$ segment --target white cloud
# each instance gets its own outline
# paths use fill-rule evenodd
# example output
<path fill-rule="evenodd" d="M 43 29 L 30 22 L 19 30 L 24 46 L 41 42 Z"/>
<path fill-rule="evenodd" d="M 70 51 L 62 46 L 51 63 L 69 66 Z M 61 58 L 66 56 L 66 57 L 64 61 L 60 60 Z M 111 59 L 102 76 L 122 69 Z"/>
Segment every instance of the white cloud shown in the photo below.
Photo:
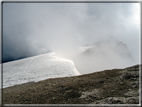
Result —
<path fill-rule="evenodd" d="M 128 3 L 88 3 L 28 3 L 20 3 L 15 3 L 9 4 L 5 3 L 3 11 L 4 15 L 4 36 L 3 34 L 4 42 L 4 52 L 5 58 L 11 57 L 18 58 L 22 56 L 26 56 L 25 57 L 43 53 L 49 50 L 54 51 L 59 53 L 59 55 L 66 58 L 74 55 L 77 51 L 78 47 L 86 44 L 90 42 L 94 42 L 108 38 L 109 36 L 113 36 L 127 44 L 127 45 L 135 60 L 138 62 L 139 57 L 139 31 L 140 33 L 139 20 L 139 8 L 135 6 L 140 4 Z"/>

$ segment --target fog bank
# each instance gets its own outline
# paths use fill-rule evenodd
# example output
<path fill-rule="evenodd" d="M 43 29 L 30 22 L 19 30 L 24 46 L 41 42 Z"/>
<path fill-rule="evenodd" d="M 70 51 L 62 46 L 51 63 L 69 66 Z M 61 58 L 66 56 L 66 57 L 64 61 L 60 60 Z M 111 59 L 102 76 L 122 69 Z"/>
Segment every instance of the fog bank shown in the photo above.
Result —
<path fill-rule="evenodd" d="M 136 3 L 4 3 L 3 6 L 3 62 L 32 56 L 50 52 L 51 51 L 55 52 L 59 57 L 61 57 L 73 60 L 77 69 L 82 73 L 86 73 L 94 71 L 105 68 L 121 67 L 139 63 L 140 43 L 139 39 L 140 35 L 140 4 Z M 90 48 L 92 55 L 88 54 L 84 55 L 84 52 L 79 49 L 84 46 L 96 46 L 96 48 Z M 114 38 L 118 41 L 112 40 L 114 42 L 108 41 L 110 37 Z M 107 41 L 105 45 L 103 41 Z M 116 45 L 120 42 L 121 45 Z M 97 45 L 98 42 L 102 45 Z M 126 46 L 122 46 L 123 43 Z M 131 54 L 130 56 L 127 54 Z"/>

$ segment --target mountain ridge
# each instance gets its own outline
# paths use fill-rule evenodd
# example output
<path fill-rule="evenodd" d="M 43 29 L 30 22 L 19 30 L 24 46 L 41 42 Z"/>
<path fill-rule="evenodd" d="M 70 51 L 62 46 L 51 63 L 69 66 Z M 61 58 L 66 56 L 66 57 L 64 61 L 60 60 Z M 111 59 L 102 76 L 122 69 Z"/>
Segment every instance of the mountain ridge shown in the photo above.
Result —
<path fill-rule="evenodd" d="M 71 76 L 80 75 L 80 74 L 75 67 L 73 61 L 66 59 L 57 57 L 55 54 L 56 53 L 51 52 L 53 53 L 48 53 L 40 55 L 27 58 L 21 59 L 16 61 L 8 62 L 3 64 L 3 86 L 6 87 L 11 86 L 16 84 L 20 84 L 33 81 L 38 81 L 43 80 L 49 78 L 53 78 L 62 77 Z"/>
<path fill-rule="evenodd" d="M 3 89 L 3 104 L 137 104 L 137 106 L 140 102 L 139 101 L 139 91 L 140 93 L 139 86 L 139 69 L 141 72 L 140 66 L 142 65 L 136 65 L 122 69 L 118 69 L 106 70 L 93 73 L 89 74 L 86 74 L 78 76 L 59 78 L 49 79 L 41 81 L 40 81 L 36 83 L 33 82 L 15 86 L 9 87 Z"/>

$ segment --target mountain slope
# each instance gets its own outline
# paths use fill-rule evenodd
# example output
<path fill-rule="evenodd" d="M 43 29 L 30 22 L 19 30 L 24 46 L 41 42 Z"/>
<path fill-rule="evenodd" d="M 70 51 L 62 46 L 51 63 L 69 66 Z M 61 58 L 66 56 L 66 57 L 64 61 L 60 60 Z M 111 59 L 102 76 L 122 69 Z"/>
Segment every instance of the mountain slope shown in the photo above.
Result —
<path fill-rule="evenodd" d="M 38 81 L 50 78 L 63 77 L 71 76 L 80 75 L 80 74 L 76 69 L 74 66 L 74 63 L 70 60 L 65 59 L 57 57 L 53 52 L 45 54 L 44 54 L 27 58 L 19 60 L 6 63 L 3 64 L 3 87 L 14 86 L 12 85 L 20 84 L 33 81 L 37 82 Z"/>
<path fill-rule="evenodd" d="M 80 50 L 81 52 L 72 59 L 75 64 L 78 71 L 82 74 L 92 73 L 93 72 L 107 69 L 122 68 L 136 64 L 136 63 L 133 58 L 130 51 L 129 50 L 126 44 L 114 38 L 109 38 L 107 39 L 102 41 L 98 41 L 93 43 L 91 43 L 85 46 L 80 48 Z"/>
<path fill-rule="evenodd" d="M 89 74 L 71 77 L 58 78 L 43 80 L 45 81 L 40 81 L 36 83 L 33 82 L 15 86 L 10 87 L 6 88 L 3 89 L 3 103 L 6 104 L 139 104 L 139 65 L 135 65 L 135 66 L 124 68 L 126 69 L 118 69 L 106 70 Z"/>

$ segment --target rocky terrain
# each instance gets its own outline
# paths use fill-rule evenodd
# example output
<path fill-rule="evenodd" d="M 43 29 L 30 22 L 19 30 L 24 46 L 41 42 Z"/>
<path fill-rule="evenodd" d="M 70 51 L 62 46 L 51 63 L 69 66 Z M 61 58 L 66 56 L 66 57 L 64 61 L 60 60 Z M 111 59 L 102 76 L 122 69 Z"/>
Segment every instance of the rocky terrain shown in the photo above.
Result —
<path fill-rule="evenodd" d="M 60 78 L 49 79 L 37 82 L 31 82 L 23 84 L 5 88 L 3 90 L 3 104 L 139 104 L 139 65 L 134 65 L 136 66 L 129 67 L 122 69 L 118 69 L 106 70 L 89 74 L 88 74 L 77 76 L 70 77 Z"/>

